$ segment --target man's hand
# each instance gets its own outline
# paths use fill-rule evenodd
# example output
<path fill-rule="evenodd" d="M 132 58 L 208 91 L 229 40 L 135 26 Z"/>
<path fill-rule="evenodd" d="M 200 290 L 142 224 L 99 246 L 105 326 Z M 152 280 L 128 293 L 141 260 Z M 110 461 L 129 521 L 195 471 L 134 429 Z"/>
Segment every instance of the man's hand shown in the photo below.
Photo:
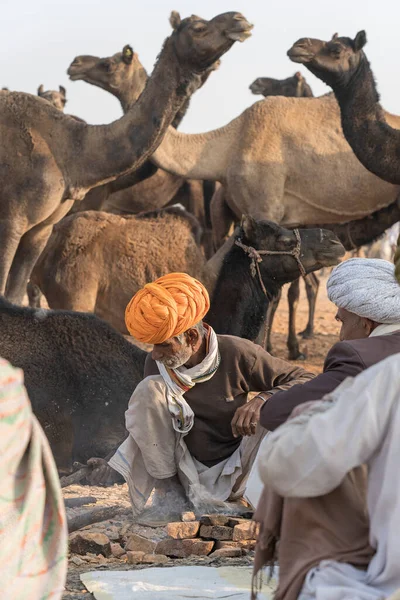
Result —
<path fill-rule="evenodd" d="M 90 485 L 96 486 L 102 484 L 106 484 L 107 481 L 113 470 L 108 464 L 107 460 L 100 458 L 92 458 L 87 461 L 87 465 L 92 468 L 91 472 L 87 476 Z"/>
<path fill-rule="evenodd" d="M 260 419 L 260 411 L 265 402 L 265 398 L 260 396 L 255 396 L 254 398 L 241 407 L 237 409 L 231 422 L 232 430 L 234 437 L 247 436 L 254 435 Z"/>

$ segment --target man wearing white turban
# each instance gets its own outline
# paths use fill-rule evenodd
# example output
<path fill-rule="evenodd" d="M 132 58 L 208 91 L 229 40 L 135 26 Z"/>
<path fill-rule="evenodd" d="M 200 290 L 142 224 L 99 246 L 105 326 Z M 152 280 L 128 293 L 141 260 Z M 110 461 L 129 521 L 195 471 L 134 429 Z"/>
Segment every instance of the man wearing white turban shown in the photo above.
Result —
<path fill-rule="evenodd" d="M 281 490 L 276 486 L 266 485 L 259 503 L 255 516 L 261 527 L 255 558 L 255 569 L 256 573 L 264 564 L 270 564 L 276 555 L 279 564 L 279 583 L 275 598 L 279 600 L 297 600 L 305 580 L 306 574 L 323 561 L 344 562 L 357 568 L 366 569 L 374 552 L 369 542 L 369 523 L 366 517 L 365 488 L 367 483 L 365 471 L 362 467 L 357 467 L 343 478 L 324 495 L 311 498 L 281 498 L 276 492 Z M 260 424 L 269 430 L 275 430 L 288 419 L 294 408 L 311 401 L 319 400 L 336 389 L 348 377 L 354 377 L 375 364 L 395 354 L 400 353 L 400 287 L 395 278 L 393 264 L 380 259 L 350 259 L 334 269 L 327 283 L 329 299 L 338 307 L 336 319 L 341 322 L 340 342 L 334 345 L 327 356 L 322 374 L 300 386 L 296 385 L 285 391 L 279 391 L 268 399 L 261 410 Z M 263 461 L 262 449 L 258 460 Z"/>
<path fill-rule="evenodd" d="M 278 392 L 268 400 L 262 408 L 260 422 L 262 426 L 269 430 L 273 430 L 286 421 L 292 411 L 297 405 L 322 398 L 326 394 L 331 392 L 345 379 L 350 376 L 355 376 L 367 368 L 400 351 L 400 287 L 395 277 L 393 264 L 384 260 L 355 258 L 343 262 L 334 269 L 327 283 L 328 297 L 337 307 L 336 319 L 341 323 L 340 342 L 334 345 L 329 352 L 325 361 L 323 373 L 304 385 L 291 387 L 288 391 Z"/>

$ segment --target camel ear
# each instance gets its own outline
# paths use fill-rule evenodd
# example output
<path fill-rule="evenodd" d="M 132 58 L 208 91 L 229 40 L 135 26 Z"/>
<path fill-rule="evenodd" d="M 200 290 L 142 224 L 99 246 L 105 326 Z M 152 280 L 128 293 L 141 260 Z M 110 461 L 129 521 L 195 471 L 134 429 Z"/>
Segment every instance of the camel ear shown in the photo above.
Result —
<path fill-rule="evenodd" d="M 66 91 L 65 87 L 64 87 L 60 85 L 59 87 L 59 91 L 61 95 L 65 100 L 66 97 Z"/>
<path fill-rule="evenodd" d="M 334 33 L 332 36 L 331 40 L 334 40 L 338 38 L 338 33 Z"/>
<path fill-rule="evenodd" d="M 129 45 L 125 45 L 122 51 L 122 59 L 124 63 L 128 65 L 132 63 L 134 52 L 133 48 Z"/>
<path fill-rule="evenodd" d="M 170 24 L 173 30 L 177 30 L 179 27 L 181 23 L 181 18 L 179 12 L 175 11 L 172 11 L 169 20 Z"/>
<path fill-rule="evenodd" d="M 246 215 L 242 215 L 241 223 L 241 227 L 246 237 L 246 238 L 251 239 L 254 237 L 256 232 L 257 226 L 255 219 L 251 216 L 251 215 L 247 214 Z"/>
<path fill-rule="evenodd" d="M 366 44 L 367 43 L 367 39 L 365 30 L 360 30 L 362 31 L 359 31 L 354 39 L 354 48 L 356 52 L 360 51 Z"/>
<path fill-rule="evenodd" d="M 41 84 L 38 89 L 37 92 L 38 96 L 41 96 L 42 95 L 44 91 L 44 87 L 43 84 Z"/>
<path fill-rule="evenodd" d="M 304 80 L 303 79 L 303 77 L 301 73 L 300 72 L 296 72 L 295 75 L 296 78 L 300 81 Z"/>

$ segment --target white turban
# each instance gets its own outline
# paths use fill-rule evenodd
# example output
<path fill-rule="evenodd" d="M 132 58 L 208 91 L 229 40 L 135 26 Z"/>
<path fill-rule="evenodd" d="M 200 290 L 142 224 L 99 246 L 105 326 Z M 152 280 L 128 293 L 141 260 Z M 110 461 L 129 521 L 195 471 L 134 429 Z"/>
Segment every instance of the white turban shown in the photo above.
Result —
<path fill-rule="evenodd" d="M 345 309 L 362 317 L 370 319 L 378 323 L 389 324 L 400 322 L 400 286 L 395 277 L 393 264 L 387 260 L 375 259 L 354 258 L 343 262 L 334 269 L 327 283 L 328 298 L 339 308 Z"/>

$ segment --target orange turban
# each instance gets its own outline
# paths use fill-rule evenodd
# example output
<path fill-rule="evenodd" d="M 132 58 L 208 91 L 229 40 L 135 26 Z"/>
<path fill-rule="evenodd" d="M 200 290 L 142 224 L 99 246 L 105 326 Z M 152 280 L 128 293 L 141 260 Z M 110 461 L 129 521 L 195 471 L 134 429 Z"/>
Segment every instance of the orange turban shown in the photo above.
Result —
<path fill-rule="evenodd" d="M 154 344 L 162 343 L 166 340 L 184 332 L 203 319 L 209 309 L 210 304 L 208 292 L 201 282 L 184 273 L 171 273 L 158 279 L 154 282 L 145 285 L 143 289 L 137 292 L 127 306 L 125 313 L 125 320 L 127 328 L 133 337 L 142 342 Z"/>

